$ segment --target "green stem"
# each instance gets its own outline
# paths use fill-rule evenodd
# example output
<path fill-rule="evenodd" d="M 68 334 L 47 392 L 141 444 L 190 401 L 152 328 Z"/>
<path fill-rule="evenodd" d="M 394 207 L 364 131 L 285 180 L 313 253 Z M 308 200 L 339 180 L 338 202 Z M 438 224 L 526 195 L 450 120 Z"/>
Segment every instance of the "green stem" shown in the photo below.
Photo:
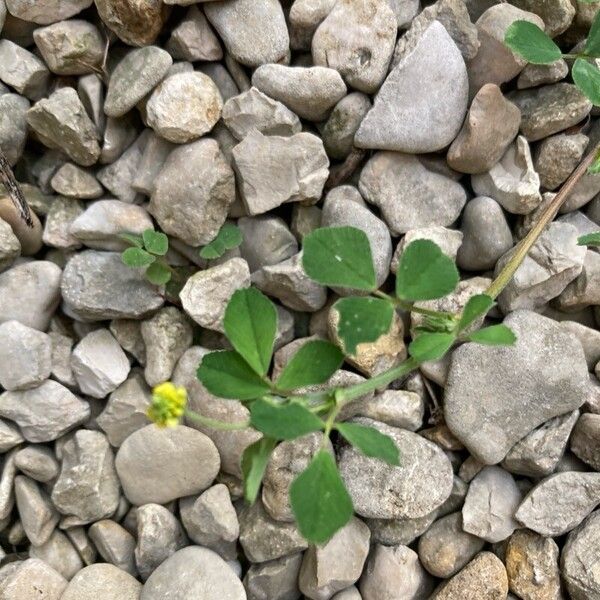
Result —
<path fill-rule="evenodd" d="M 218 420 L 205 417 L 194 411 L 190 410 L 185 410 L 184 416 L 192 421 L 211 428 L 225 431 L 242 430 L 248 428 L 250 425 L 250 421 L 229 423 Z"/>
<path fill-rule="evenodd" d="M 377 290 L 372 293 L 378 297 L 387 300 L 396 306 L 408 312 L 412 312 L 433 317 L 455 317 L 455 315 L 451 313 L 442 311 L 437 311 L 416 306 L 412 303 L 393 296 L 391 296 L 379 290 Z"/>
<path fill-rule="evenodd" d="M 511 258 L 503 268 L 488 288 L 486 294 L 493 298 L 497 297 L 507 285 L 523 261 L 546 227 L 554 218 L 580 179 L 598 156 L 600 148 L 600 143 L 591 151 L 573 172 L 528 233 L 515 247 Z"/>

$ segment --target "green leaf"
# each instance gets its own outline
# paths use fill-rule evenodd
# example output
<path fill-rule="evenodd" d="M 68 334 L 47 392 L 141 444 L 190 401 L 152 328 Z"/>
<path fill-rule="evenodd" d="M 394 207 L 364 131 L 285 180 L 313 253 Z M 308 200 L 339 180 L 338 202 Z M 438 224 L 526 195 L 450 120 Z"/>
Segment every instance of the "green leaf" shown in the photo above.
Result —
<path fill-rule="evenodd" d="M 305 386 L 324 383 L 336 372 L 343 362 L 344 356 L 338 347 L 329 342 L 321 340 L 314 340 L 306 343 L 298 350 L 286 365 L 276 381 L 276 387 L 281 390 L 293 390 Z"/>
<path fill-rule="evenodd" d="M 398 266 L 396 280 L 396 293 L 399 298 L 409 301 L 430 300 L 442 297 L 452 292 L 458 283 L 459 279 L 458 271 L 453 261 L 432 241 L 421 239 L 413 242 L 408 245 L 402 254 Z"/>
<path fill-rule="evenodd" d="M 146 267 L 151 264 L 156 260 L 155 257 L 144 250 L 136 247 L 125 249 L 121 255 L 122 262 L 126 265 L 133 268 Z"/>
<path fill-rule="evenodd" d="M 293 401 L 283 404 L 276 404 L 263 399 L 258 399 L 251 405 L 251 424 L 256 429 L 269 437 L 279 440 L 290 440 L 323 429 L 324 425 L 323 421 L 298 402 Z"/>
<path fill-rule="evenodd" d="M 252 287 L 238 290 L 232 296 L 226 308 L 223 324 L 226 335 L 232 345 L 258 375 L 265 375 L 270 364 L 277 327 L 277 312 L 273 303 L 257 289 Z"/>
<path fill-rule="evenodd" d="M 123 233 L 118 236 L 129 243 L 133 246 L 139 248 L 143 248 L 143 240 L 141 236 L 135 234 L 127 233 Z"/>
<path fill-rule="evenodd" d="M 462 330 L 466 328 L 481 317 L 487 314 L 490 309 L 495 305 L 494 300 L 489 296 L 484 294 L 480 294 L 471 297 L 468 301 L 463 310 L 461 316 L 458 326 L 459 330 Z"/>
<path fill-rule="evenodd" d="M 590 56 L 594 57 L 598 57 L 600 53 L 600 12 L 597 12 L 592 23 L 592 25 L 588 34 L 586 42 L 584 49 L 584 53 Z"/>
<path fill-rule="evenodd" d="M 467 339 L 470 341 L 485 345 L 511 345 L 515 343 L 517 338 L 512 330 L 504 324 L 499 324 L 483 328 L 469 335 Z"/>
<path fill-rule="evenodd" d="M 600 231 L 598 232 L 594 232 L 589 234 L 583 235 L 578 238 L 578 245 L 585 246 L 600 246 Z"/>
<path fill-rule="evenodd" d="M 303 255 L 302 259 L 304 270 L 311 279 L 323 285 L 345 287 L 361 290 L 375 290 L 377 285 L 370 244 L 368 238 L 362 230 L 351 227 L 328 227 L 314 230 L 304 238 Z"/>
<path fill-rule="evenodd" d="M 575 83 L 582 93 L 595 105 L 600 106 L 600 72 L 598 68 L 582 58 L 578 58 L 575 62 L 572 69 L 572 77 Z"/>
<path fill-rule="evenodd" d="M 225 223 L 221 228 L 215 239 L 200 250 L 200 257 L 207 259 L 216 259 L 223 255 L 226 251 L 234 248 L 240 245 L 243 239 L 241 231 L 237 226 L 231 223 Z"/>
<path fill-rule="evenodd" d="M 334 458 L 325 450 L 320 450 L 313 458 L 308 467 L 295 478 L 290 487 L 290 502 L 300 531 L 307 541 L 316 544 L 321 544 L 326 542 L 351 519 L 353 512 L 352 501 L 340 476 Z"/>
<path fill-rule="evenodd" d="M 335 302 L 333 309 L 339 313 L 339 320 L 337 326 L 337 332 L 342 342 L 343 348 L 346 353 L 352 355 L 356 353 L 357 345 L 366 342 L 374 342 L 382 335 L 389 331 L 393 319 L 394 307 L 390 302 L 384 299 L 365 297 L 346 297 Z"/>
<path fill-rule="evenodd" d="M 158 256 L 163 256 L 167 253 L 169 245 L 168 238 L 163 232 L 158 232 L 151 229 L 147 229 L 142 234 L 144 245 L 147 251 Z"/>
<path fill-rule="evenodd" d="M 243 453 L 241 461 L 241 465 L 243 476 L 244 494 L 245 500 L 251 504 L 255 502 L 259 491 L 260 487 L 271 453 L 276 445 L 277 441 L 267 437 L 264 437 L 246 448 Z"/>
<path fill-rule="evenodd" d="M 454 335 L 449 333 L 423 333 L 414 339 L 409 345 L 408 351 L 411 356 L 420 363 L 428 361 L 437 360 L 443 357 L 452 345 L 455 339 Z"/>
<path fill-rule="evenodd" d="M 600 155 L 597 155 L 594 160 L 594 161 L 588 169 L 587 172 L 591 174 L 600 174 Z"/>
<path fill-rule="evenodd" d="M 536 25 L 528 21 L 519 20 L 512 23 L 506 31 L 504 40 L 506 45 L 514 52 L 533 64 L 548 64 L 557 61 L 562 57 L 562 53 L 560 49 L 544 31 Z"/>
<path fill-rule="evenodd" d="M 215 396 L 229 399 L 248 400 L 260 397 L 270 391 L 269 385 L 257 375 L 236 351 L 216 351 L 204 356 L 197 372 L 197 376 L 207 390 Z"/>
<path fill-rule="evenodd" d="M 399 451 L 393 439 L 372 427 L 351 423 L 336 423 L 335 427 L 342 435 L 345 439 L 359 450 L 366 456 L 380 459 L 394 466 L 399 466 Z"/>
<path fill-rule="evenodd" d="M 170 281 L 172 274 L 169 268 L 165 265 L 160 262 L 155 262 L 149 266 L 145 273 L 146 278 L 154 285 L 164 285 Z"/>

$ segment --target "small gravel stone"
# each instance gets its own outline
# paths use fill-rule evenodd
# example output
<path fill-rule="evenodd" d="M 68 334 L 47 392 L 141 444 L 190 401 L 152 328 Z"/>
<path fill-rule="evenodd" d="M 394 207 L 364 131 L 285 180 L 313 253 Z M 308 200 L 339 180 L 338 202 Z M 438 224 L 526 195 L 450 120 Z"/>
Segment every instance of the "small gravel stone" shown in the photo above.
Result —
<path fill-rule="evenodd" d="M 527 530 L 519 530 L 512 535 L 507 544 L 505 560 L 510 590 L 524 600 L 545 599 L 549 600 L 562 598 L 559 568 L 558 563 L 559 549 L 554 541 Z"/>
<path fill-rule="evenodd" d="M 306 202 L 315 203 L 321 196 L 325 182 L 329 174 L 329 162 L 321 140 L 311 133 L 298 133 L 289 137 L 275 136 L 265 136 L 257 130 L 252 130 L 233 150 L 234 167 L 238 176 L 240 191 L 248 213 L 252 215 L 261 214 L 288 202 Z"/>
<path fill-rule="evenodd" d="M 44 62 L 24 48 L 6 39 L 1 39 L 0 44 L 0 80 L 14 89 L 20 94 L 32 100 L 37 100 L 43 96 L 49 83 L 49 72 Z"/>
<path fill-rule="evenodd" d="M 304 555 L 298 579 L 300 589 L 304 595 L 313 600 L 327 600 L 335 593 L 346 588 L 356 582 L 360 576 L 369 551 L 370 530 L 362 521 L 354 517 L 327 542 L 321 546 L 311 545 Z"/>
<path fill-rule="evenodd" d="M 83 213 L 83 207 L 79 202 L 73 199 L 57 196 L 52 202 L 47 214 L 42 238 L 45 245 L 48 246 L 65 250 L 75 250 L 81 246 L 79 240 L 70 234 L 70 226 L 75 219 Z"/>
<path fill-rule="evenodd" d="M 519 507 L 515 515 L 516 519 L 526 527 L 542 535 L 549 536 L 559 536 L 570 531 L 580 524 L 583 520 L 600 502 L 600 473 L 585 473 L 572 471 L 555 474 L 544 479 L 529 492 Z"/>
<path fill-rule="evenodd" d="M 24 149 L 27 138 L 27 127 L 26 114 L 30 107 L 29 101 L 25 98 L 17 94 L 6 93 L 0 96 L 0 146 L 5 154 L 10 165 L 14 166 L 21 157 Z"/>
<path fill-rule="evenodd" d="M 49 69 L 59 75 L 80 75 L 93 72 L 102 63 L 104 52 L 104 42 L 100 32 L 95 25 L 83 20 L 75 19 L 56 23 L 35 30 L 33 35 L 35 43 Z"/>
<path fill-rule="evenodd" d="M 201 492 L 210 485 L 218 473 L 220 462 L 219 455 L 212 441 L 205 435 L 188 427 L 180 426 L 174 429 L 160 429 L 153 425 L 148 425 L 130 435 L 121 445 L 117 454 L 115 464 L 126 497 L 133 504 L 141 505 L 147 503 L 163 504 L 181 497 Z M 160 461 L 148 461 L 148 457 L 160 457 Z M 156 486 L 156 481 L 161 481 L 161 487 Z"/>
<path fill-rule="evenodd" d="M 600 511 L 595 511 L 576 529 L 569 534 L 561 556 L 561 573 L 565 582 L 570 595 L 573 600 L 598 600 L 600 596 L 600 577 L 598 573 L 598 554 L 597 549 L 600 542 Z"/>
<path fill-rule="evenodd" d="M 251 565 L 244 578 L 244 586 L 248 595 L 248 600 L 295 600 L 300 597 L 297 580 L 299 571 L 302 561 L 302 554 L 299 553 L 264 563 Z"/>
<path fill-rule="evenodd" d="M 451 168 L 464 173 L 482 173 L 491 169 L 502 157 L 510 144 L 518 134 L 521 117 L 519 109 L 504 97 L 499 87 L 493 84 L 486 84 L 478 92 L 473 100 L 466 118 L 459 133 L 450 146 L 447 157 L 448 163 Z"/>
<path fill-rule="evenodd" d="M 521 133 L 530 141 L 536 141 L 564 130 L 576 124 L 587 116 L 591 109 L 591 103 L 575 85 L 566 83 L 556 83 L 558 84 L 512 92 L 508 97 L 521 111 L 522 116 L 521 125 Z"/>
<path fill-rule="evenodd" d="M 507 574 L 504 566 L 500 559 L 490 552 L 481 552 L 457 574 L 440 588 L 431 596 L 431 600 L 503 600 L 507 598 L 508 588 Z"/>
<path fill-rule="evenodd" d="M 423 568 L 416 553 L 405 545 L 386 546 L 378 544 L 374 546 L 360 581 L 360 595 L 355 596 L 359 600 L 392 600 L 399 598 L 406 600 L 415 600 L 428 597 L 433 588 L 433 581 Z M 354 596 L 350 596 L 349 600 Z"/>
<path fill-rule="evenodd" d="M 363 120 L 355 137 L 355 144 L 362 148 L 392 150 L 411 153 L 420 153 L 440 150 L 449 144 L 458 134 L 467 110 L 468 102 L 468 81 L 466 68 L 460 51 L 441 23 L 434 21 L 412 45 L 406 48 L 398 63 L 390 73 L 377 94 L 373 107 Z"/>
<path fill-rule="evenodd" d="M 51 180 L 51 185 L 54 191 L 64 196 L 81 199 L 95 199 L 102 195 L 103 191 L 102 187 L 93 174 L 71 163 L 65 163 L 56 173 Z"/>
<path fill-rule="evenodd" d="M 91 414 L 89 404 L 71 393 L 67 388 L 52 380 L 47 380 L 37 388 L 21 391 L 7 391 L 0 395 L 0 416 L 13 420 L 18 424 L 25 439 L 34 443 L 51 441 L 58 438 L 71 429 L 87 420 Z"/>
<path fill-rule="evenodd" d="M 171 35 L 165 47 L 174 58 L 189 61 L 219 61 L 224 57 L 220 42 L 210 26 L 204 14 L 196 5 L 192 5 L 178 25 L 172 30 Z"/>
<path fill-rule="evenodd" d="M 585 255 L 582 271 L 561 293 L 556 300 L 556 306 L 561 310 L 571 312 L 583 309 L 590 305 L 595 305 L 600 295 L 599 279 L 600 275 L 600 255 L 594 251 L 588 251 Z"/>
<path fill-rule="evenodd" d="M 561 185 L 575 168 L 582 158 L 589 141 L 588 137 L 582 134 L 569 135 L 564 133 L 544 138 L 538 146 L 534 155 L 534 166 L 540 177 L 540 182 L 543 187 L 549 190 L 554 190 Z"/>
<path fill-rule="evenodd" d="M 159 84 L 150 97 L 146 106 L 147 116 L 147 122 L 158 135 L 174 143 L 184 143 L 189 142 L 210 131 L 220 117 L 223 104 L 222 99 L 217 87 L 209 76 L 196 71 L 172 75 Z"/>
<path fill-rule="evenodd" d="M 68 86 L 54 92 L 48 97 L 37 102 L 27 113 L 27 121 L 30 127 L 36 132 L 43 143 L 51 148 L 58 148 L 62 150 L 76 163 L 85 166 L 90 166 L 98 160 L 100 153 L 97 129 L 89 117 L 76 91 Z"/>
<path fill-rule="evenodd" d="M 576 410 L 551 419 L 519 440 L 507 454 L 502 464 L 505 469 L 513 473 L 534 477 L 546 476 L 553 472 L 564 453 L 570 435 L 579 415 L 579 411 Z"/>
<path fill-rule="evenodd" d="M 180 239 L 191 246 L 206 244 L 213 240 L 224 223 L 229 209 L 235 200 L 235 184 L 234 173 L 215 140 L 209 139 L 202 139 L 180 147 L 170 153 L 155 181 L 148 210 L 155 218 L 163 231 Z"/>
<path fill-rule="evenodd" d="M 71 361 L 73 373 L 79 387 L 82 392 L 95 398 L 103 398 L 116 389 L 126 379 L 130 369 L 129 361 L 117 341 L 107 329 L 99 329 L 90 333 L 81 340 L 73 350 Z"/>
<path fill-rule="evenodd" d="M 446 390 L 444 411 L 446 423 L 454 435 L 469 449 L 470 453 L 486 464 L 499 463 L 519 440 L 547 420 L 578 408 L 586 398 L 586 375 L 587 367 L 580 343 L 551 320 L 528 311 L 516 311 L 503 321 L 516 333 L 517 341 L 512 347 L 494 348 L 465 344 L 453 352 Z M 514 389 L 520 390 L 515 396 Z"/>
<path fill-rule="evenodd" d="M 587 413 L 580 416 L 574 428 L 570 442 L 570 447 L 573 453 L 595 470 L 600 472 L 600 414 L 591 414 Z"/>
<path fill-rule="evenodd" d="M 24 325 L 17 321 L 6 321 L 0 325 L 0 384 L 4 389 L 9 391 L 26 389 L 36 387 L 49 377 L 51 366 L 51 343 L 48 335 Z"/>
<path fill-rule="evenodd" d="M 19 451 L 15 456 L 15 464 L 18 469 L 30 478 L 43 483 L 53 480 L 58 476 L 60 469 L 59 464 L 51 450 L 45 446 L 39 445 L 30 445 Z"/>
<path fill-rule="evenodd" d="M 481 470 L 471 482 L 462 510 L 463 524 L 463 530 L 489 542 L 494 543 L 507 539 L 518 526 L 513 516 L 521 500 L 521 494 L 512 476 L 498 466 L 488 466 Z"/>
<path fill-rule="evenodd" d="M 52 500 L 60 512 L 71 517 L 69 521 L 71 525 L 84 525 L 112 515 L 116 509 L 119 501 L 119 483 L 115 469 L 113 453 L 105 435 L 97 431 L 79 430 L 64 444 L 61 471 L 52 491 Z"/>
<path fill-rule="evenodd" d="M 14 480 L 16 505 L 25 534 L 33 546 L 39 546 L 44 544 L 48 541 L 58 522 L 60 517 L 45 491 L 33 480 L 20 474 Z"/>
<path fill-rule="evenodd" d="M 525 68 L 521 72 L 517 80 L 517 89 L 523 89 L 537 87 L 542 85 L 555 83 L 565 78 L 569 71 L 569 67 L 564 59 L 560 59 L 552 63 L 541 65 L 536 65 L 531 63 L 527 64 Z"/>
<path fill-rule="evenodd" d="M 0 571 L 0 592 L 6 599 L 33 600 L 43 598 L 43 600 L 62 600 L 62 594 L 68 583 L 65 578 L 42 560 L 35 558 L 30 558 L 25 560 L 7 564 Z"/>
<path fill-rule="evenodd" d="M 87 250 L 74 255 L 66 264 L 61 285 L 63 299 L 71 314 L 83 319 L 93 321 L 117 318 L 141 318 L 153 312 L 162 306 L 163 300 L 157 289 L 144 278 L 143 274 L 124 265 L 118 253 Z"/>
<path fill-rule="evenodd" d="M 391 436 L 403 458 L 403 465 L 410 465 L 410 469 L 402 466 L 395 467 L 365 456 L 350 446 L 344 446 L 341 450 L 339 460 L 339 468 L 353 501 L 357 513 L 365 517 L 390 519 L 423 517 L 439 507 L 449 496 L 452 488 L 452 470 L 450 462 L 442 451 L 434 444 L 411 432 L 396 428 L 366 419 L 360 419 L 361 424 L 369 424 L 385 434 Z"/>
<path fill-rule="evenodd" d="M 274 64 L 263 65 L 256 69 L 252 77 L 252 85 L 272 98 L 281 102 L 300 117 L 312 121 L 321 121 L 325 119 L 334 105 L 346 95 L 346 87 L 340 74 L 335 70 L 320 66 L 308 67 L 292 67 Z"/>
<path fill-rule="evenodd" d="M 137 572 L 134 559 L 135 539 L 129 532 L 116 522 L 111 520 L 106 519 L 95 522 L 88 530 L 89 536 L 103 559 L 133 576 L 137 576 Z"/>
<path fill-rule="evenodd" d="M 138 600 L 142 585 L 132 576 L 114 565 L 105 563 L 98 563 L 86 567 L 76 574 L 67 586 L 60 600 L 96 600 L 100 598 L 104 600 Z"/>
<path fill-rule="evenodd" d="M 30 558 L 37 558 L 42 560 L 68 580 L 72 579 L 84 566 L 83 562 L 78 552 L 65 534 L 58 530 L 54 530 L 47 542 L 39 546 L 31 546 L 29 553 Z"/>
<path fill-rule="evenodd" d="M 415 229 L 433 226 L 449 226 L 457 219 L 466 201 L 466 193 L 461 185 L 448 177 L 428 169 L 416 156 L 392 152 L 377 152 L 367 163 L 360 174 L 359 189 L 365 199 L 380 209 L 392 235 L 397 235 Z"/>
<path fill-rule="evenodd" d="M 4 454 L 11 449 L 20 444 L 24 441 L 24 439 L 20 432 L 18 427 L 9 421 L 6 421 L 0 418 L 0 452 Z"/>
<path fill-rule="evenodd" d="M 141 579 L 145 581 L 157 567 L 177 551 L 187 544 L 187 538 L 176 517 L 163 506 L 156 504 L 146 504 L 139 507 L 136 512 L 137 528 L 137 544 L 135 548 L 135 562 Z"/>
<path fill-rule="evenodd" d="M 61 269 L 53 263 L 46 261 L 33 261 L 19 264 L 0 274 L 0 322 L 15 320 L 26 326 L 43 331 L 47 329 L 50 319 L 60 300 L 60 287 Z"/>

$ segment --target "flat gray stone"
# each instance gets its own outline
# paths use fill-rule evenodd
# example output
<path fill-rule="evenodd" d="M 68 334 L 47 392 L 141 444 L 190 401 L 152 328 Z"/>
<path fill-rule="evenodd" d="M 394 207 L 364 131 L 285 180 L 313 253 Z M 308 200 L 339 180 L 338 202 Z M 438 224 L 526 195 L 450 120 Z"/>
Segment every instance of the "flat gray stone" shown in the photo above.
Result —
<path fill-rule="evenodd" d="M 37 100 L 45 94 L 49 81 L 49 72 L 44 62 L 26 49 L 7 39 L 1 39 L 0 44 L 0 81 L 13 88 L 20 94 L 32 100 Z"/>
<path fill-rule="evenodd" d="M 42 560 L 68 580 L 72 579 L 84 566 L 84 564 L 77 550 L 69 540 L 67 536 L 56 528 L 49 539 L 43 544 L 39 546 L 32 546 L 29 551 L 30 558 L 37 558 Z"/>
<path fill-rule="evenodd" d="M 138 600 L 142 585 L 132 576 L 115 566 L 107 563 L 98 563 L 86 567 L 77 573 L 68 584 L 60 600 L 96 600 L 100 597 L 104 600 Z"/>
<path fill-rule="evenodd" d="M 60 517 L 46 492 L 34 480 L 19 474 L 14 480 L 16 504 L 22 526 L 27 538 L 33 546 L 40 546 L 47 542 L 58 523 Z"/>
<path fill-rule="evenodd" d="M 517 442 L 534 429 L 549 419 L 576 409 L 586 400 L 587 367 L 580 343 L 553 321 L 529 311 L 518 311 L 505 318 L 504 323 L 514 331 L 517 337 L 516 343 L 509 347 L 485 347 L 468 343 L 456 349 L 452 355 L 445 396 L 445 420 L 451 431 L 477 459 L 486 464 L 499 463 Z"/>
<path fill-rule="evenodd" d="M 40 482 L 45 483 L 56 478 L 60 471 L 60 466 L 52 451 L 47 446 L 39 445 L 29 445 L 18 452 L 15 456 L 15 464 L 20 471 L 29 477 Z"/>
<path fill-rule="evenodd" d="M 298 553 L 267 562 L 251 565 L 244 578 L 244 584 L 249 600 L 296 600 L 300 595 L 297 582 L 300 566 L 302 562 L 302 554 Z"/>
<path fill-rule="evenodd" d="M 6 5 L 10 14 L 15 17 L 22 20 L 44 25 L 67 19 L 77 14 L 92 5 L 93 0 L 37 0 L 33 2 L 30 0 L 6 0 Z"/>
<path fill-rule="evenodd" d="M 220 61 L 223 57 L 223 52 L 219 40 L 212 29 L 203 13 L 197 5 L 191 5 L 184 17 L 172 31 L 169 39 L 165 47 L 174 58 L 189 61 Z"/>
<path fill-rule="evenodd" d="M 593 414 L 587 413 L 581 415 L 578 420 L 573 431 L 570 442 L 570 447 L 573 453 L 596 471 L 600 471 L 600 414 Z"/>
<path fill-rule="evenodd" d="M 539 175 L 541 185 L 548 190 L 552 191 L 559 187 L 567 178 L 579 163 L 589 143 L 589 139 L 586 135 L 580 134 L 572 135 L 561 133 L 543 139 L 534 153 L 534 166 Z"/>
<path fill-rule="evenodd" d="M 54 191 L 63 196 L 80 199 L 94 199 L 100 197 L 103 193 L 103 188 L 92 173 L 77 166 L 71 163 L 65 163 L 56 173 L 52 178 L 50 183 Z"/>
<path fill-rule="evenodd" d="M 21 157 L 27 140 L 28 127 L 26 119 L 26 114 L 30 107 L 29 101 L 25 98 L 17 94 L 7 93 L 0 95 L 0 145 L 10 165 L 14 166 Z"/>
<path fill-rule="evenodd" d="M 114 565 L 133 576 L 137 576 L 137 571 L 134 557 L 134 553 L 136 541 L 132 534 L 117 522 L 109 519 L 104 519 L 94 523 L 88 530 L 89 537 L 91 541 L 97 549 L 99 554 L 105 561 Z"/>
<path fill-rule="evenodd" d="M 0 593 L 7 598 L 23 600 L 32 600 L 42 598 L 46 600 L 60 600 L 68 582 L 65 578 L 42 560 L 35 558 L 31 558 L 5 565 L 0 573 Z"/>

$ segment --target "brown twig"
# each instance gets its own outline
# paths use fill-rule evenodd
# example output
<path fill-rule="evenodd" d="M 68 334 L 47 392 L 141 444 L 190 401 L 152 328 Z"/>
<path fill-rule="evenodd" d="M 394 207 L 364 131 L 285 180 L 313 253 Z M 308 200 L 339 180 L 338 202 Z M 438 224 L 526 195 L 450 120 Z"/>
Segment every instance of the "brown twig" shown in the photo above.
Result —
<path fill-rule="evenodd" d="M 8 161 L 0 147 L 0 180 L 4 185 L 13 203 L 17 209 L 21 218 L 30 228 L 34 228 L 34 223 L 31 214 L 29 206 L 15 177 Z"/>
<path fill-rule="evenodd" d="M 366 154 L 366 150 L 355 148 L 354 147 L 343 163 L 332 168 L 329 176 L 324 187 L 329 190 L 342 184 L 353 175 L 353 174 L 359 166 Z"/>

